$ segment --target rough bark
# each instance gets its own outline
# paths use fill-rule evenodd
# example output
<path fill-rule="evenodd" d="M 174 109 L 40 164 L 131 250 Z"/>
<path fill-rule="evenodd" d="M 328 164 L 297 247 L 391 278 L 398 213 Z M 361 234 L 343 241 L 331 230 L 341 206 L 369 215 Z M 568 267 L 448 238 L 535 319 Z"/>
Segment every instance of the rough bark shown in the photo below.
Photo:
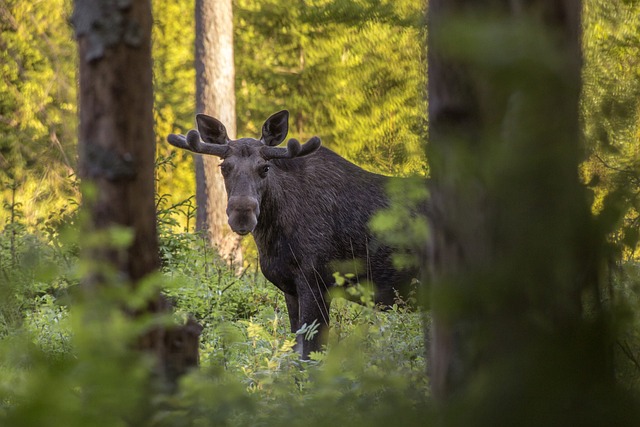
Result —
<path fill-rule="evenodd" d="M 154 194 L 154 174 L 155 140 L 154 134 L 151 42 L 152 15 L 150 1 L 117 2 L 106 0 L 75 0 L 73 20 L 79 47 L 79 169 L 84 188 L 83 201 L 90 215 L 89 233 L 97 233 L 116 227 L 123 227 L 133 232 L 133 241 L 124 249 L 105 241 L 98 246 L 86 248 L 87 256 L 96 263 L 97 271 L 83 281 L 88 292 L 98 287 L 124 283 L 134 287 L 142 279 L 158 270 L 159 260 Z M 193 335 L 187 327 L 159 328 L 140 338 L 138 347 L 155 355 L 158 360 L 158 372 L 166 379 L 175 379 L 176 375 L 168 373 L 175 371 L 176 359 L 185 359 L 190 367 L 197 358 L 198 335 Z M 146 312 L 159 313 L 170 310 L 170 305 L 158 294 L 148 305 Z M 177 336 L 188 336 L 186 340 L 195 343 L 189 355 L 172 344 Z M 111 270 L 114 274 L 97 273 Z"/>
<path fill-rule="evenodd" d="M 196 108 L 198 112 L 215 117 L 225 124 L 229 137 L 233 140 L 236 136 L 235 81 L 233 41 L 233 17 L 231 0 L 196 0 Z M 207 234 L 209 241 L 218 251 L 223 258 L 237 265 L 242 265 L 242 254 L 240 246 L 240 237 L 232 232 L 227 224 L 226 207 L 227 197 L 222 176 L 219 170 L 220 160 L 216 157 L 195 155 L 196 177 L 196 203 L 198 208 L 196 220 L 196 229 Z"/>
<path fill-rule="evenodd" d="M 599 240 L 591 234 L 587 202 L 578 180 L 577 170 L 580 154 L 578 101 L 580 86 L 580 0 L 496 1 L 430 0 L 428 15 L 429 40 L 428 47 L 430 160 L 433 182 L 432 198 L 438 212 L 432 237 L 433 275 L 429 372 L 434 396 L 443 402 L 468 390 L 478 373 L 508 371 L 519 363 L 533 371 L 541 367 L 545 357 L 534 358 L 537 350 L 550 342 L 558 343 L 557 351 L 575 356 L 589 347 L 588 369 L 600 370 L 602 340 L 576 342 L 571 335 L 584 328 L 581 297 L 598 298 Z"/>
<path fill-rule="evenodd" d="M 79 72 L 79 169 L 81 178 L 95 186 L 96 197 L 90 204 L 93 225 L 97 230 L 116 225 L 130 227 L 136 235 L 125 257 L 109 256 L 111 262 L 132 281 L 138 280 L 159 267 L 154 200 L 154 162 L 155 150 L 152 109 L 153 105 L 150 42 L 151 19 L 150 6 L 146 1 L 133 2 L 130 9 L 123 9 L 104 1 L 93 4 L 89 1 L 76 0 L 74 18 L 78 39 L 80 57 Z M 120 15 L 127 26 L 135 27 L 139 38 L 126 43 L 124 34 L 116 34 L 121 30 L 112 26 L 113 35 L 103 34 L 89 30 L 80 32 L 81 20 L 99 20 L 109 24 L 110 15 Z M 93 12 L 94 17 L 82 18 Z"/>

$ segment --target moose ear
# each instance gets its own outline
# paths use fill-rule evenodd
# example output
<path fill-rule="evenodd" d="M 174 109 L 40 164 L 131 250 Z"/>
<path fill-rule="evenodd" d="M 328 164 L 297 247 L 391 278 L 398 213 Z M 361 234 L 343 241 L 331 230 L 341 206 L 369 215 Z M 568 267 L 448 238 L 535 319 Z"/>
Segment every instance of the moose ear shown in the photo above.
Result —
<path fill-rule="evenodd" d="M 228 144 L 229 140 L 225 126 L 218 120 L 205 114 L 197 114 L 196 117 L 197 126 L 202 139 L 204 142 L 212 144 Z"/>
<path fill-rule="evenodd" d="M 286 110 L 282 110 L 270 116 L 263 125 L 261 140 L 268 146 L 276 146 L 283 142 L 288 132 L 288 126 L 289 112 Z"/>

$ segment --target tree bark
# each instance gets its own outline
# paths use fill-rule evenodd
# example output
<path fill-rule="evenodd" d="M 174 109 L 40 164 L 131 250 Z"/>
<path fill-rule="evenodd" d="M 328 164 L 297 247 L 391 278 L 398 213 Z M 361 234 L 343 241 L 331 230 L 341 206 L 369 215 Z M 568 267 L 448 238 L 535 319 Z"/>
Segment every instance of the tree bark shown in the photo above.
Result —
<path fill-rule="evenodd" d="M 515 395 L 546 375 L 548 383 L 572 381 L 552 369 L 553 362 L 579 375 L 601 377 L 606 344 L 604 335 L 598 335 L 597 321 L 588 326 L 584 317 L 582 300 L 598 301 L 601 237 L 594 234 L 584 191 L 578 181 L 578 165 L 581 159 L 578 105 L 580 88 L 581 43 L 580 0 L 495 1 L 429 0 L 428 76 L 430 141 L 429 152 L 433 182 L 432 199 L 439 215 L 435 218 L 431 242 L 433 282 L 431 293 L 433 323 L 431 327 L 429 372 L 434 396 L 443 403 L 472 391 L 485 374 L 505 395 Z M 575 339 L 576 331 L 587 331 L 590 338 Z M 543 356 L 544 350 L 555 352 L 556 359 Z M 487 396 L 498 391 L 487 386 Z M 576 366 L 562 365 L 572 359 Z"/>
<path fill-rule="evenodd" d="M 196 51 L 195 55 L 196 71 L 196 111 L 218 118 L 225 125 L 230 138 L 234 139 L 236 135 L 235 81 L 233 41 L 233 17 L 231 0 L 196 0 Z M 206 234 L 211 245 L 216 248 L 222 257 L 229 262 L 238 265 L 242 265 L 242 254 L 240 244 L 241 237 L 232 232 L 227 224 L 226 207 L 227 198 L 223 178 L 219 170 L 220 160 L 216 157 L 195 155 L 196 179 L 196 201 L 197 207 L 196 230 Z"/>
<path fill-rule="evenodd" d="M 150 44 L 151 16 L 149 1 L 135 1 L 128 11 L 101 1 L 92 4 L 87 0 L 76 0 L 74 15 L 80 55 L 79 74 L 79 173 L 84 182 L 95 186 L 95 200 L 89 200 L 93 225 L 97 229 L 103 229 L 116 225 L 131 227 L 135 237 L 124 258 L 109 253 L 109 261 L 114 263 L 118 271 L 125 273 L 128 280 L 135 281 L 156 270 L 159 265 L 154 196 L 154 162 L 155 150 L 152 109 L 153 105 Z M 110 14 L 119 16 L 139 33 L 140 38 L 127 45 L 123 28 L 112 27 L 113 35 L 98 34 L 90 29 L 96 23 L 87 22 L 88 30 L 82 31 L 84 20 L 109 24 Z"/>
<path fill-rule="evenodd" d="M 151 6 L 149 0 L 136 0 L 129 3 L 104 0 L 75 0 L 73 20 L 79 47 L 79 169 L 83 184 L 83 202 L 89 213 L 89 233 L 98 234 L 121 227 L 129 231 L 134 235 L 130 244 L 114 243 L 107 238 L 92 247 L 86 247 L 87 258 L 95 262 L 94 272 L 84 280 L 83 286 L 92 295 L 98 287 L 117 286 L 122 283 L 133 287 L 149 275 L 158 271 L 160 263 L 159 259 L 154 194 L 154 167 L 155 153 L 151 45 Z M 140 338 L 137 347 L 157 356 L 159 375 L 170 381 L 175 381 L 179 364 L 193 366 L 197 358 L 198 333 L 191 333 L 198 328 L 185 327 L 159 328 Z M 158 293 L 149 303 L 146 312 L 157 313 L 167 312 L 171 307 Z M 176 349 L 175 340 L 187 340 L 193 345 Z"/>

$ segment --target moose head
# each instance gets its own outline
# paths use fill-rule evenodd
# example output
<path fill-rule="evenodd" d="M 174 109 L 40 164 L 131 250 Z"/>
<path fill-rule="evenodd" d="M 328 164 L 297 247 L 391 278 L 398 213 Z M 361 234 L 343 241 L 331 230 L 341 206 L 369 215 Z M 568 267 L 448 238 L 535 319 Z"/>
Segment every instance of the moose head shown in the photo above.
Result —
<path fill-rule="evenodd" d="M 288 132 L 289 111 L 283 110 L 270 116 L 263 125 L 261 139 L 245 138 L 230 141 L 225 126 L 218 120 L 204 114 L 197 114 L 196 119 L 198 130 L 191 130 L 185 135 L 170 134 L 166 140 L 174 146 L 192 151 L 199 154 L 213 155 L 224 159 L 220 165 L 228 197 L 227 209 L 228 223 L 235 233 L 243 235 L 253 232 L 258 222 L 262 197 L 268 187 L 271 180 L 273 160 L 280 159 L 291 159 L 308 155 L 316 151 L 322 143 L 318 137 L 314 137 L 302 145 L 295 139 L 289 139 L 286 147 L 276 147 L 283 142 Z"/>

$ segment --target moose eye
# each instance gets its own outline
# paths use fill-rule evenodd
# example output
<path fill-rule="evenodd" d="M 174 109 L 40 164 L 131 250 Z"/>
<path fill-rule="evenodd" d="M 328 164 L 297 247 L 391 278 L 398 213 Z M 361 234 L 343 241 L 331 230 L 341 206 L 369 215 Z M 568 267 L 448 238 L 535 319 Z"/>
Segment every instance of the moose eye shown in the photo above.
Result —
<path fill-rule="evenodd" d="M 262 166 L 261 167 L 259 171 L 260 175 L 264 178 L 270 169 L 270 165 L 266 164 Z"/>
<path fill-rule="evenodd" d="M 228 164 L 224 164 L 224 163 L 220 165 L 220 169 L 223 176 L 224 176 L 228 175 L 231 170 L 231 168 Z"/>

